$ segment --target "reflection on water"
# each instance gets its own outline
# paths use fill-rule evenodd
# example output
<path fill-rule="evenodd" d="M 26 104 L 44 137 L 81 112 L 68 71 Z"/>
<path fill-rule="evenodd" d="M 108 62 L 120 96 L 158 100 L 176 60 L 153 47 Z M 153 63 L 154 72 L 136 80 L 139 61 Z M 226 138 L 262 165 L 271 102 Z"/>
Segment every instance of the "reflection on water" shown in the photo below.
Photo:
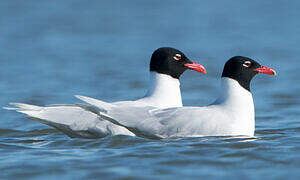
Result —
<path fill-rule="evenodd" d="M 299 68 L 299 26 L 300 4 L 297 0 L 285 1 L 261 1 L 257 0 L 246 2 L 230 0 L 226 1 L 161 1 L 157 0 L 149 1 L 101 1 L 91 0 L 87 2 L 78 0 L 66 1 L 3 0 L 0 4 L 0 72 L 1 108 L 11 102 L 22 102 L 40 105 L 66 103 L 75 103 L 74 94 L 86 95 L 108 101 L 113 101 L 138 98 L 144 95 L 148 78 L 148 62 L 153 50 L 162 46 L 170 46 L 180 49 L 190 58 L 206 66 L 208 74 L 204 76 L 194 72 L 186 72 L 181 80 L 183 100 L 185 105 L 204 105 L 212 102 L 218 93 L 219 79 L 224 62 L 232 56 L 237 55 L 248 56 L 258 60 L 262 64 L 274 68 L 278 73 L 277 77 L 257 76 L 252 83 L 252 90 L 256 107 L 256 138 L 218 137 L 185 138 L 154 140 L 135 137 L 117 136 L 94 140 L 82 139 L 71 139 L 63 134 L 44 125 L 32 121 L 17 113 L 1 110 L 0 133 L 0 179 L 56 179 L 60 177 L 70 179 L 79 178 L 128 179 L 225 178 L 229 179 L 240 178 L 256 179 L 263 177 L 282 179 L 299 178 L 300 156 L 300 127 L 299 120 L 300 99 L 298 93 L 300 89 Z"/>

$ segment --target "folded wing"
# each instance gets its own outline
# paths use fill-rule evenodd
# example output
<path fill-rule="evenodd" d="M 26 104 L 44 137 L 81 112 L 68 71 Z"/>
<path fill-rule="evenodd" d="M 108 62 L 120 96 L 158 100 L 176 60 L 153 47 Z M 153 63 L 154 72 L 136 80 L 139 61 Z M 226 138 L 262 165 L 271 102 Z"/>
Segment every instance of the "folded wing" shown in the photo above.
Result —
<path fill-rule="evenodd" d="M 18 112 L 23 113 L 27 115 L 29 119 L 48 125 L 57 129 L 61 131 L 71 137 L 90 138 L 95 138 L 104 137 L 108 135 L 115 135 L 120 134 L 131 135 L 135 135 L 123 127 L 117 126 L 107 121 L 102 120 L 95 114 L 89 111 L 87 111 L 76 105 L 53 105 L 44 107 L 31 105 L 27 104 L 17 103 L 9 103 L 16 108 L 4 108 L 10 110 L 15 110 Z"/>

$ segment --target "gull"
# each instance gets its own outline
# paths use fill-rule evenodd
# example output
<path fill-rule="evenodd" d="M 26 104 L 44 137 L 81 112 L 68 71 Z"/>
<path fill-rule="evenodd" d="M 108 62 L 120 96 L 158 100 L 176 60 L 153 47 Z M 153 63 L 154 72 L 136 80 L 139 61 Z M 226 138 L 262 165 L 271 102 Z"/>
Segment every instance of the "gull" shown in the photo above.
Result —
<path fill-rule="evenodd" d="M 107 113 L 110 106 L 118 107 L 121 109 L 128 106 L 133 107 L 143 107 L 147 106 L 159 108 L 182 107 L 182 102 L 179 78 L 187 69 L 195 70 L 201 73 L 206 73 L 205 68 L 200 64 L 191 61 L 186 57 L 184 53 L 176 49 L 167 47 L 156 49 L 152 55 L 150 63 L 150 78 L 149 87 L 147 93 L 143 98 L 132 101 L 122 101 L 111 103 L 102 103 L 102 107 Z M 44 107 L 20 103 L 9 103 L 12 105 L 17 107 L 15 108 L 7 107 L 4 109 L 15 110 L 18 112 L 26 114 L 29 119 L 48 125 L 57 129 L 70 137 L 85 138 L 99 138 L 111 135 L 125 135 L 134 136 L 136 135 L 126 128 L 114 124 L 108 121 L 102 119 L 97 115 L 89 111 L 84 110 L 81 105 L 52 105 Z M 76 96 L 83 100 L 89 100 L 90 103 L 97 102 L 102 102 L 97 100 L 82 96 Z M 123 112 L 127 114 L 131 112 Z"/>

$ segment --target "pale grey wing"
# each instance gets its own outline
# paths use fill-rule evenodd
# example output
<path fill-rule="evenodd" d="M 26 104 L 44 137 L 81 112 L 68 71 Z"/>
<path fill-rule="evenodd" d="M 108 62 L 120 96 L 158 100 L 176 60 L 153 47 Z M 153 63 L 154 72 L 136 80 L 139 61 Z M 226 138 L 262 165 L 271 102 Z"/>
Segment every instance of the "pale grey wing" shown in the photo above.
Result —
<path fill-rule="evenodd" d="M 209 108 L 205 107 L 184 107 L 180 108 L 172 108 L 154 112 L 155 120 L 156 121 L 157 121 L 162 125 L 159 131 L 160 135 L 164 137 L 181 137 L 198 136 L 203 133 L 201 129 L 202 129 L 203 125 L 204 127 L 207 121 L 208 123 L 212 117 L 211 118 L 211 113 L 209 113 Z"/>
<path fill-rule="evenodd" d="M 115 106 L 111 103 L 108 103 L 100 100 L 84 96 L 76 95 L 75 96 L 75 97 L 87 103 L 97 107 L 99 111 L 100 110 L 102 112 L 106 112 L 110 110 L 111 110 L 112 106 L 113 107 Z"/>
<path fill-rule="evenodd" d="M 138 135 L 142 135 L 144 131 L 139 131 L 138 129 L 134 129 L 126 126 L 127 125 L 121 124 L 117 121 L 121 119 L 124 120 L 128 120 L 128 123 L 136 124 L 140 122 L 142 118 L 143 119 L 148 118 L 148 114 L 144 112 L 147 112 L 151 109 L 155 109 L 155 108 L 146 104 L 142 102 L 132 101 L 123 101 L 112 103 L 107 103 L 93 98 L 82 96 L 78 96 L 74 96 L 85 102 L 89 104 L 90 105 L 78 104 L 78 106 L 99 116 L 101 119 L 106 120 L 118 126 L 123 127 L 129 130 L 135 134 Z M 149 137 L 146 134 L 142 136 L 146 136 Z"/>
<path fill-rule="evenodd" d="M 108 113 L 115 112 L 115 109 L 120 109 L 128 107 L 132 108 L 137 107 L 143 107 L 150 106 L 147 104 L 142 102 L 136 101 L 122 101 L 110 103 L 105 102 L 101 100 L 96 99 L 89 97 L 77 95 L 75 95 L 75 97 L 91 105 L 90 107 L 84 107 L 87 108 L 95 108 L 93 109 L 95 110 L 89 109 L 93 111 L 96 110 L 96 111 Z M 96 113 L 97 115 L 97 112 L 93 112 Z"/>
<path fill-rule="evenodd" d="M 146 130 L 145 132 L 143 126 L 148 124 L 144 122 L 145 119 L 149 119 L 151 116 L 150 112 L 151 110 L 155 110 L 156 108 L 149 106 L 140 106 L 135 103 L 132 103 L 132 101 L 127 101 L 129 102 L 121 102 L 115 103 L 115 106 L 110 108 L 110 110 L 106 112 L 103 112 L 101 107 L 96 106 L 91 104 L 87 105 L 83 104 L 79 104 L 78 106 L 86 110 L 96 114 L 102 119 L 110 122 L 117 126 L 119 126 L 127 129 L 136 135 L 149 138 L 161 138 L 157 136 L 153 132 L 149 133 L 148 134 Z M 155 126 L 152 130 L 156 129 Z"/>
<path fill-rule="evenodd" d="M 214 135 L 222 135 L 217 132 L 226 132 L 223 127 L 228 127 L 228 123 L 226 124 L 230 118 L 225 117 L 227 113 L 222 113 L 222 108 L 220 109 L 215 105 L 203 107 L 186 107 L 174 108 L 160 109 L 135 102 L 134 101 L 120 102 L 109 104 L 109 108 L 105 108 L 103 105 L 107 106 L 108 105 L 104 102 L 90 98 L 84 98 L 85 101 L 92 105 L 85 107 L 85 109 L 97 114 L 103 119 L 111 122 L 118 126 L 124 127 L 139 136 L 159 138 L 174 137 L 199 136 Z M 212 122 L 219 120 L 225 122 Z"/>
<path fill-rule="evenodd" d="M 109 135 L 115 135 L 119 133 L 129 135 L 134 135 L 126 129 L 121 127 L 119 128 L 115 125 L 107 121 L 100 120 L 97 115 L 74 105 L 55 105 L 43 107 L 25 104 L 19 103 L 10 103 L 18 108 L 7 108 L 5 109 L 15 110 L 22 113 L 26 114 L 31 120 L 37 121 L 55 128 L 71 137 L 90 138 L 94 138 L 103 137 Z"/>
<path fill-rule="evenodd" d="M 85 110 L 95 114 L 102 120 L 111 123 L 112 126 L 117 126 L 114 128 L 121 127 L 119 128 L 123 130 L 121 131 L 126 131 L 123 129 L 125 129 L 129 132 L 124 133 L 124 135 L 134 135 L 134 133 L 133 133 L 124 126 L 118 123 L 114 118 L 110 117 L 110 115 L 115 113 L 116 117 L 121 117 L 132 114 L 125 109 L 129 106 L 133 108 L 136 107 L 136 104 L 140 104 L 133 101 L 122 101 L 113 103 L 109 103 L 96 99 L 84 96 L 76 95 L 75 97 L 89 104 L 77 104 L 77 106 L 84 109 Z M 137 116 L 135 116 L 135 120 Z"/>
<path fill-rule="evenodd" d="M 139 136 L 156 139 L 158 138 L 162 138 L 159 134 L 158 132 L 160 128 L 161 124 L 150 120 L 153 120 L 153 116 L 150 112 L 157 109 L 157 108 L 150 106 L 141 106 L 135 105 L 133 106 L 128 106 L 124 107 L 121 106 L 113 108 L 112 111 L 110 111 L 106 113 L 100 113 L 104 116 L 101 116 L 102 118 L 107 120 L 115 124 L 122 126 L 126 128 L 138 136 Z M 108 115 L 108 118 L 105 118 L 105 115 Z"/>
<path fill-rule="evenodd" d="M 129 129 L 135 133 L 141 133 L 145 135 L 150 136 L 162 138 L 173 137 L 183 137 L 200 136 L 221 135 L 223 134 L 216 134 L 220 128 L 222 133 L 227 126 L 227 122 L 228 118 L 214 106 L 210 106 L 208 107 L 183 107 L 179 108 L 159 109 L 149 108 L 151 109 L 144 108 L 132 109 L 133 115 L 129 116 L 120 116 L 117 114 L 110 114 L 110 117 L 114 119 L 113 121 L 108 119 L 108 120 L 116 124 L 115 120 L 119 124 Z M 212 121 L 224 121 L 224 123 L 215 123 Z M 136 113 L 141 118 L 134 118 Z M 127 109 L 128 113 L 131 109 Z"/>
<path fill-rule="evenodd" d="M 234 122 L 233 121 L 234 117 L 230 117 L 230 116 L 226 109 L 216 105 L 210 105 L 212 106 L 194 107 L 186 107 L 176 108 L 161 110 L 157 110 L 152 121 L 159 122 L 161 125 L 158 134 L 163 137 L 188 137 L 211 136 L 222 136 L 230 134 L 234 135 L 232 131 Z"/>
<path fill-rule="evenodd" d="M 156 118 L 155 114 L 159 114 L 159 109 L 151 106 L 139 106 L 134 103 L 126 102 L 124 103 L 118 103 L 118 105 L 111 108 L 108 112 L 104 112 L 96 106 L 92 105 L 78 105 L 82 108 L 89 111 L 94 113 L 101 117 L 101 119 L 106 120 L 118 126 L 124 127 L 129 130 L 136 135 L 144 137 L 157 139 L 158 138 L 164 138 L 160 134 L 163 124 L 159 122 Z"/>

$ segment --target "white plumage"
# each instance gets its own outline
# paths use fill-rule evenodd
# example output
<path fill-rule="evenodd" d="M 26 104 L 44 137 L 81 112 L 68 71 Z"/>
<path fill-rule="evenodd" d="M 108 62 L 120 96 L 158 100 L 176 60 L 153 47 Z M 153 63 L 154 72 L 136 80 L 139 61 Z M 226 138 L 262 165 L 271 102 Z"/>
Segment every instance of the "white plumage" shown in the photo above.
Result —
<path fill-rule="evenodd" d="M 142 136 L 163 138 L 174 137 L 214 136 L 235 136 L 239 135 L 250 136 L 254 136 L 254 127 L 255 123 L 254 116 L 254 106 L 251 93 L 239 85 L 237 81 L 230 78 L 222 78 L 221 89 L 222 87 L 222 92 L 220 96 L 212 105 L 201 107 L 182 107 L 176 108 L 158 109 L 153 107 L 117 106 L 112 107 L 110 111 L 104 112 L 99 110 L 96 112 L 97 108 L 102 109 L 103 107 L 99 104 L 95 103 L 91 103 L 94 107 L 92 111 L 107 120 L 117 125 L 125 127 L 134 133 Z M 80 98 L 90 104 L 90 99 Z M 86 106 L 85 109 L 89 110 Z"/>
<path fill-rule="evenodd" d="M 250 83 L 252 78 L 259 73 L 274 75 L 277 73 L 271 68 L 264 66 L 249 58 L 240 56 L 235 56 L 228 60 L 225 64 L 222 75 L 221 84 L 221 93 L 215 102 L 210 105 L 201 107 L 178 107 L 162 109 L 147 106 L 141 107 L 128 106 L 124 107 L 118 106 L 111 107 L 110 111 L 102 111 L 103 107 L 100 103 L 89 103 L 92 101 L 87 98 L 80 98 L 88 103 L 93 104 L 90 106 L 81 106 L 85 109 L 97 114 L 103 119 L 105 119 L 117 125 L 124 127 L 137 135 L 142 136 L 159 138 L 182 137 L 209 136 L 254 136 L 255 126 L 255 116 L 253 99 L 250 90 Z"/>
<path fill-rule="evenodd" d="M 134 101 L 124 101 L 113 103 L 107 103 L 97 100 L 80 96 L 77 97 L 97 106 L 97 111 L 105 113 L 113 113 L 115 107 L 121 109 L 128 106 L 131 107 L 144 107 L 149 106 L 158 108 L 181 107 L 182 103 L 179 78 L 188 68 L 199 72 L 206 73 L 205 69 L 202 65 L 191 61 L 180 51 L 173 48 L 158 48 L 152 55 L 150 63 L 150 83 L 148 91 L 145 97 Z M 31 119 L 51 126 L 63 132 L 71 137 L 94 138 L 107 136 L 108 135 L 129 135 L 134 136 L 134 134 L 125 128 L 114 124 L 101 118 L 95 114 L 93 108 L 82 105 L 55 105 L 43 107 L 19 103 L 10 103 L 17 108 L 7 108 L 5 109 L 14 110 L 26 114 Z M 79 107 L 84 107 L 90 109 L 87 111 Z M 132 112 L 127 112 L 122 110 L 124 114 Z"/>
<path fill-rule="evenodd" d="M 26 115 L 31 119 L 53 127 L 61 131 L 71 137 L 90 138 L 95 138 L 104 137 L 110 135 L 127 135 L 132 136 L 136 135 L 123 127 L 114 124 L 108 121 L 102 119 L 96 114 L 81 108 L 84 105 L 54 105 L 43 107 L 19 103 L 9 103 L 18 108 L 5 108 L 11 110 L 15 110 Z M 171 77 L 167 75 L 151 72 L 150 79 L 150 84 L 148 92 L 145 97 L 134 101 L 123 101 L 112 103 L 108 103 L 98 100 L 81 96 L 76 96 L 79 98 L 97 106 L 101 112 L 111 113 L 116 106 L 120 109 L 128 107 L 143 107 L 148 106 L 160 108 L 177 107 L 181 107 L 182 105 L 179 80 Z M 126 109 L 123 113 L 127 114 Z"/>

